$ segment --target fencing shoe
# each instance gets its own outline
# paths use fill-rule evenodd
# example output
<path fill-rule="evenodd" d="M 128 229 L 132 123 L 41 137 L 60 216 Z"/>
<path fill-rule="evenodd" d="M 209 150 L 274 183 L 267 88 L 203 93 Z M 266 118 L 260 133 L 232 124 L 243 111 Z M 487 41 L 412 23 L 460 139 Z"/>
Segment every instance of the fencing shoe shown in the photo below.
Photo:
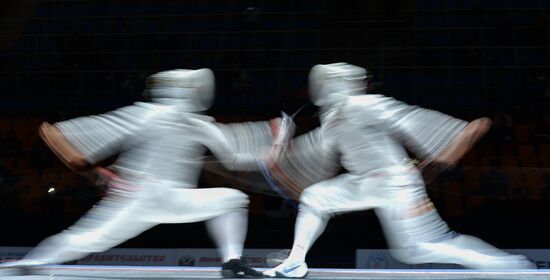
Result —
<path fill-rule="evenodd" d="M 286 261 L 274 268 L 264 272 L 264 276 L 265 275 L 269 277 L 284 278 L 304 278 L 308 273 L 308 268 L 306 262 L 298 262 Z"/>
<path fill-rule="evenodd" d="M 221 273 L 223 278 L 260 278 L 265 277 L 263 273 L 252 268 L 242 259 L 232 259 L 225 263 L 223 263 Z"/>

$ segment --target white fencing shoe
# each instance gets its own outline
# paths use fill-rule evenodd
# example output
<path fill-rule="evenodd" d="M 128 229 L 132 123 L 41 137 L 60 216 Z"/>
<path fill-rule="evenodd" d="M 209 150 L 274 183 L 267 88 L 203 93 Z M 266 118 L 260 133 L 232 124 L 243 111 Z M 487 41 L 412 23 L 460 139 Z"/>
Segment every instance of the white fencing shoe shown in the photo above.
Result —
<path fill-rule="evenodd" d="M 308 268 L 306 262 L 296 262 L 286 261 L 278 266 L 272 269 L 265 271 L 264 274 L 269 277 L 284 278 L 304 278 L 308 273 Z"/>

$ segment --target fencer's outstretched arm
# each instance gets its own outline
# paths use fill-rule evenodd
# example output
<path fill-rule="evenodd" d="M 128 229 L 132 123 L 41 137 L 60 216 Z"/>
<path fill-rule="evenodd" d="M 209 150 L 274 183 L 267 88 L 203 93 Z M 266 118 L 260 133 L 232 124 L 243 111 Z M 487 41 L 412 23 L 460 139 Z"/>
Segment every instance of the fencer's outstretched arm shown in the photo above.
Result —
<path fill-rule="evenodd" d="M 189 130 L 191 135 L 199 142 L 208 148 L 218 159 L 225 167 L 231 170 L 248 171 L 259 169 L 258 161 L 264 159 L 271 150 L 274 142 L 272 129 L 267 121 L 225 124 L 217 123 L 212 120 L 193 118 L 185 118 L 183 125 Z"/>
<path fill-rule="evenodd" d="M 284 196 L 298 201 L 304 189 L 323 180 L 331 178 L 337 174 L 340 168 L 338 150 L 330 144 L 330 140 L 322 136 L 321 128 L 319 127 L 311 131 L 289 140 L 285 145 L 284 151 L 276 158 L 271 160 L 271 163 L 266 166 L 267 179 L 271 186 Z"/>

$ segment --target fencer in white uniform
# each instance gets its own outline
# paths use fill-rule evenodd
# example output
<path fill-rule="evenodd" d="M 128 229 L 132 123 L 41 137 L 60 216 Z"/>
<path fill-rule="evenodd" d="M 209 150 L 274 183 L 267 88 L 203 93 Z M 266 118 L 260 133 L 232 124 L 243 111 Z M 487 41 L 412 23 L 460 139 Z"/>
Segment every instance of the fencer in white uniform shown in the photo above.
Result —
<path fill-rule="evenodd" d="M 69 167 L 76 169 L 99 162 L 114 154 L 120 153 L 112 168 L 118 175 L 110 182 L 107 195 L 82 218 L 66 230 L 43 241 L 22 260 L 11 264 L 19 266 L 61 263 L 76 260 L 90 253 L 105 251 L 161 223 L 187 223 L 207 220 L 207 227 L 219 249 L 224 261 L 222 273 L 226 277 L 262 277 L 261 273 L 249 267 L 241 259 L 247 228 L 248 210 L 248 196 L 242 192 L 231 188 L 196 188 L 203 162 L 204 152 L 208 149 L 228 168 L 234 170 L 246 170 L 257 169 L 257 160 L 266 156 L 271 150 L 273 141 L 273 126 L 266 122 L 221 125 L 202 113 L 212 104 L 214 97 L 214 75 L 210 69 L 193 70 L 175 70 L 160 72 L 147 79 L 147 92 L 152 102 L 142 102 L 100 115 L 83 117 L 41 126 L 41 134 L 47 143 Z M 65 139 L 69 148 L 82 158 L 67 156 L 65 147 L 60 147 L 57 138 Z"/>
<path fill-rule="evenodd" d="M 294 241 L 290 255 L 283 263 L 263 273 L 271 277 L 303 278 L 309 271 L 305 262 L 307 252 L 324 229 L 331 216 L 347 212 L 374 209 L 380 221 L 392 253 L 398 260 L 409 264 L 432 263 L 447 263 L 458 264 L 468 268 L 516 269 L 521 268 L 533 268 L 532 262 L 522 256 L 509 254 L 494 247 L 475 237 L 453 232 L 440 217 L 427 195 L 422 177 L 418 169 L 412 164 L 404 147 L 405 143 L 413 145 L 417 152 L 427 159 L 441 153 L 449 143 L 467 124 L 459 120 L 453 121 L 449 118 L 440 118 L 451 122 L 438 133 L 447 137 L 431 137 L 414 134 L 414 126 L 419 125 L 418 129 L 429 129 L 429 125 L 414 123 L 407 124 L 405 115 L 419 112 L 415 108 L 382 95 L 364 95 L 366 69 L 343 63 L 314 66 L 310 73 L 310 93 L 312 101 L 321 108 L 321 124 L 319 153 L 339 154 L 341 165 L 349 172 L 312 185 L 304 190 L 300 198 L 300 208 L 295 227 Z M 424 110 L 426 116 L 438 113 Z M 432 138 L 432 143 L 421 141 Z"/>

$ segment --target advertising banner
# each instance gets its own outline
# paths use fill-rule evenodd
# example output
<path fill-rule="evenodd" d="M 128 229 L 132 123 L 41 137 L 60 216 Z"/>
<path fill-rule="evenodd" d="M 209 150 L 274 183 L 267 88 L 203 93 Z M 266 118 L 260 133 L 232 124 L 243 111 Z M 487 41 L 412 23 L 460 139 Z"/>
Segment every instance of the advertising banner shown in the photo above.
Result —
<path fill-rule="evenodd" d="M 221 258 L 218 253 L 216 249 L 195 249 L 189 248 L 187 249 L 177 249 L 177 253 L 178 265 L 183 266 L 200 266 L 204 267 L 221 266 L 222 262 Z M 266 256 L 270 253 L 277 252 L 282 249 L 244 249 L 244 258 L 251 266 L 256 267 L 266 267 Z"/>
<path fill-rule="evenodd" d="M 452 264 L 427 264 L 411 265 L 400 262 L 391 256 L 389 249 L 358 249 L 356 252 L 356 268 L 367 269 L 444 269 L 454 269 L 461 268 L 460 266 Z M 524 255 L 536 264 L 538 268 L 543 268 L 545 269 L 550 268 L 550 249 L 504 249 L 506 252 Z"/>
<path fill-rule="evenodd" d="M 93 253 L 77 261 L 77 264 L 88 265 L 119 265 L 154 266 L 174 266 L 178 265 L 177 258 L 177 249 L 136 249 L 116 248 L 100 253 Z"/>

